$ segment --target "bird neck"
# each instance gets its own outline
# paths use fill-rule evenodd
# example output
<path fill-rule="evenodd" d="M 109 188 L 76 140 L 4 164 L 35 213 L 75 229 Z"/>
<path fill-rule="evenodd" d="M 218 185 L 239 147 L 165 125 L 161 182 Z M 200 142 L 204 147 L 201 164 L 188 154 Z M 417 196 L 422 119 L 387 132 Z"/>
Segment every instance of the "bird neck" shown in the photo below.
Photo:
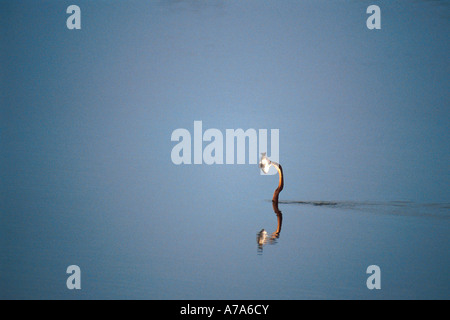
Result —
<path fill-rule="evenodd" d="M 278 198 L 279 194 L 283 189 L 284 185 L 284 181 L 283 172 L 281 165 L 277 163 L 272 162 L 272 163 L 277 170 L 279 174 L 279 184 L 277 188 L 274 193 L 273 200 L 277 205 L 278 203 Z"/>

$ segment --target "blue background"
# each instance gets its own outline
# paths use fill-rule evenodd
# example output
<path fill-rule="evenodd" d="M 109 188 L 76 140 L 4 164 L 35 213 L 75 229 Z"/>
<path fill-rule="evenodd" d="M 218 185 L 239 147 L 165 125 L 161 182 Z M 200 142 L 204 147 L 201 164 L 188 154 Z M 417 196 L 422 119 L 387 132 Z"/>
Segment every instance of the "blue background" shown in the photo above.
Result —
<path fill-rule="evenodd" d="M 449 298 L 449 122 L 449 1 L 80 1 L 0 1 L 0 151 L 0 298 L 120 298 L 195 299 L 404 298 Z M 280 158 L 285 174 L 285 188 L 279 198 L 295 202 L 279 204 L 285 220 L 279 241 L 258 254 L 255 234 L 263 227 L 271 232 L 277 227 L 270 200 L 278 178 L 260 175 L 256 165 L 173 165 L 170 156 L 175 143 L 170 140 L 173 129 L 186 128 L 193 134 L 193 121 L 203 120 L 203 129 L 263 129 L 280 129 Z M 366 289 L 366 267 L 378 263 L 383 273 L 382 290 L 376 292 Z M 74 263 L 82 269 L 82 291 L 67 291 L 65 269 Z M 73 3 L 81 7 L 81 30 L 68 30 L 66 8 Z M 366 8 L 373 3 L 381 7 L 381 30 L 368 30 Z M 299 205 L 298 201 L 336 201 L 337 206 Z"/>

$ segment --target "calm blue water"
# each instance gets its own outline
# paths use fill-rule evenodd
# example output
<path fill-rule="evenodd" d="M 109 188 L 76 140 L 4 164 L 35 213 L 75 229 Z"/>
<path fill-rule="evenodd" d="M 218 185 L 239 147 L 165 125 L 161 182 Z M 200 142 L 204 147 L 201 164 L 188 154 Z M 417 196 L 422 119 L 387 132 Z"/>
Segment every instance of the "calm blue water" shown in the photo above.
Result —
<path fill-rule="evenodd" d="M 242 199 L 238 201 L 229 193 L 218 200 L 184 201 L 164 202 L 137 196 L 130 205 L 130 195 L 118 197 L 104 195 L 87 197 L 70 193 L 64 195 L 48 196 L 44 199 L 33 198 L 34 206 L 22 209 L 34 214 L 17 215 L 8 219 L 9 234 L 16 241 L 7 241 L 7 246 L 2 248 L 2 263 L 9 277 L 2 280 L 7 298 L 85 298 L 240 299 L 407 298 L 448 298 L 448 282 L 449 205 L 401 203 L 336 202 L 332 204 L 302 203 L 279 203 L 283 219 L 279 238 L 260 247 L 257 243 L 257 233 L 264 228 L 269 235 L 277 230 L 277 219 L 270 201 Z M 65 288 L 65 268 L 71 264 L 78 264 L 82 271 L 82 291 L 72 292 Z M 366 288 L 366 268 L 373 263 L 381 267 L 382 290 L 374 292 Z M 77 208 L 69 208 L 66 202 L 78 197 L 84 198 Z"/>
<path fill-rule="evenodd" d="M 67 2 L 1 1 L 0 6 L 0 100 L 0 299 L 61 299 L 449 299 L 450 275 L 449 118 L 448 1 L 378 1 L 382 11 L 382 30 L 366 29 L 367 8 L 373 1 L 181 1 L 77 2 L 81 9 L 82 30 L 67 30 Z M 279 177 L 260 175 L 258 165 L 176 165 L 171 162 L 172 130 L 185 127 L 192 134 L 194 121 L 203 120 L 203 129 L 280 129 L 280 159 L 285 175 L 285 186 L 280 195 L 281 232 L 270 239 L 280 222 L 270 201 Z M 67 290 L 67 266 L 78 265 L 81 270 L 81 290 Z M 368 290 L 366 268 L 377 264 L 381 270 L 381 290 Z M 267 233 L 267 239 L 258 245 L 258 236 L 263 228 Z"/>

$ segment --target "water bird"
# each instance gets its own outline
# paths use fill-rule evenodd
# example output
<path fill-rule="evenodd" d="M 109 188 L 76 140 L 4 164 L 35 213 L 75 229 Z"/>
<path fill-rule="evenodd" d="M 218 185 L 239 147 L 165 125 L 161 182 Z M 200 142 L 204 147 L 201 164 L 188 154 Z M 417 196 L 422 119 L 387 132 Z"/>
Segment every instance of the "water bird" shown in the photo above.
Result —
<path fill-rule="evenodd" d="M 274 193 L 272 201 L 276 204 L 278 204 L 279 193 L 283 190 L 284 184 L 283 170 L 281 165 L 279 163 L 272 161 L 267 157 L 265 152 L 261 154 L 261 159 L 259 165 L 262 171 L 266 174 L 269 172 L 270 166 L 274 166 L 277 170 L 279 175 L 279 183 L 277 188 Z"/>

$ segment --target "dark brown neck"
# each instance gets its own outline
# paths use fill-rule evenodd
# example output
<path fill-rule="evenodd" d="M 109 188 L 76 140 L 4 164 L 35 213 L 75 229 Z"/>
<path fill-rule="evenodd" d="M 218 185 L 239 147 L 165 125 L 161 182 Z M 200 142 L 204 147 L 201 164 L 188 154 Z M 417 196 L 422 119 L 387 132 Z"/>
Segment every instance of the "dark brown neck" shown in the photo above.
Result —
<path fill-rule="evenodd" d="M 275 191 L 273 196 L 273 200 L 272 201 L 278 205 L 278 198 L 279 194 L 283 189 L 284 185 L 284 181 L 283 172 L 281 165 L 279 164 L 275 165 L 274 163 L 275 168 L 278 170 L 279 176 L 279 183 L 278 187 Z"/>

